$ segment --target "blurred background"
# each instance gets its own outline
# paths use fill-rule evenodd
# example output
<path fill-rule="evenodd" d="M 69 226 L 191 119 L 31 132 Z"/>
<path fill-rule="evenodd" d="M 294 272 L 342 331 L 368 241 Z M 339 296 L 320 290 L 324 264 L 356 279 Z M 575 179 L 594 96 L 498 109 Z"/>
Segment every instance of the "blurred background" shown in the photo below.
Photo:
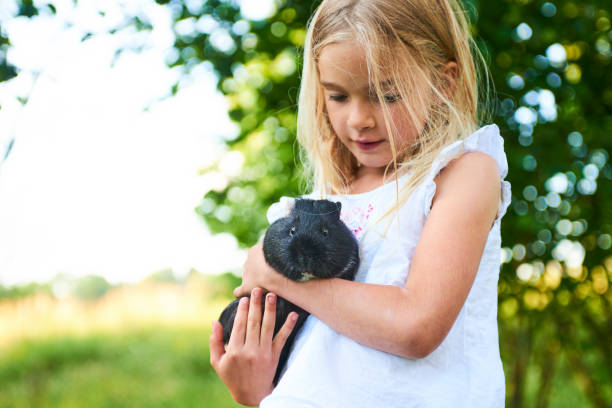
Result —
<path fill-rule="evenodd" d="M 305 24 L 318 2 L 283 0 L 2 0 L 0 7 L 0 407 L 237 407 L 208 363 L 209 326 L 230 299 L 248 248 L 266 229 L 265 209 L 281 196 L 304 193 L 295 139 L 296 106 Z M 499 285 L 499 328 L 509 407 L 612 407 L 612 290 L 612 169 L 609 158 L 612 141 L 612 4 L 607 0 L 499 0 L 492 2 L 465 0 L 477 44 L 487 59 L 495 86 L 494 119 L 504 135 L 513 193 L 511 206 L 503 221 L 502 268 Z"/>

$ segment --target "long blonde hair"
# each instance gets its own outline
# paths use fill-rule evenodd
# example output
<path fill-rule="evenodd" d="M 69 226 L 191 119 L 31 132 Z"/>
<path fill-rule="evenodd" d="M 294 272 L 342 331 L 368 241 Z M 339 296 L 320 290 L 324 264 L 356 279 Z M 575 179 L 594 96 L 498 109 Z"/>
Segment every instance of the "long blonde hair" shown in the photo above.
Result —
<path fill-rule="evenodd" d="M 465 11 L 456 0 L 324 0 L 310 20 L 304 50 L 304 61 L 299 98 L 298 119 L 298 139 L 306 156 L 303 161 L 315 189 L 321 189 L 322 195 L 346 193 L 359 165 L 354 157 L 336 136 L 326 115 L 322 87 L 320 83 L 317 62 L 323 48 L 329 44 L 347 41 L 353 41 L 364 50 L 370 80 L 382 108 L 393 157 L 385 171 L 394 170 L 397 192 L 396 209 L 400 206 L 424 179 L 441 149 L 455 141 L 466 137 L 476 130 L 479 121 L 478 114 L 482 110 L 477 83 L 485 84 L 480 93 L 488 94 L 490 81 L 483 59 L 472 39 Z M 393 125 L 380 81 L 390 79 L 401 99 L 395 103 L 402 103 L 412 123 L 419 123 L 419 118 L 427 118 L 413 145 L 399 151 L 393 137 Z M 450 86 L 449 77 L 442 69 L 451 61 L 457 64 L 456 75 Z M 410 175 L 400 191 L 397 185 L 397 177 L 410 170 Z"/>

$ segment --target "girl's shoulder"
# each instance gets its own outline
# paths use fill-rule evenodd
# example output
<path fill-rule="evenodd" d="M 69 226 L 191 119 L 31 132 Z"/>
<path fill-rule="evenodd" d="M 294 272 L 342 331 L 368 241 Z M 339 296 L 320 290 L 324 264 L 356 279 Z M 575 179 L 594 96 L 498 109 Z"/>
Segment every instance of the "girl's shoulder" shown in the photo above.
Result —
<path fill-rule="evenodd" d="M 464 153 L 477 152 L 483 153 L 491 157 L 497 165 L 499 177 L 504 178 L 508 172 L 508 164 L 504 149 L 504 140 L 497 125 L 491 124 L 482 127 L 470 135 L 462 139 L 458 140 L 442 149 L 437 157 L 432 164 L 430 171 L 430 175 L 434 177 L 452 161 L 463 155 Z M 483 161 L 482 155 L 472 155 L 471 159 L 480 156 Z"/>
<path fill-rule="evenodd" d="M 504 147 L 504 141 L 497 126 L 493 124 L 482 127 L 464 139 L 459 140 L 444 148 L 433 162 L 428 178 L 425 182 L 426 198 L 426 216 L 435 201 L 447 195 L 451 198 L 458 195 L 469 196 L 475 203 L 476 199 L 486 207 L 493 201 L 497 207 L 497 220 L 503 216 L 510 202 L 510 183 L 504 179 L 508 173 L 508 165 Z"/>
<path fill-rule="evenodd" d="M 490 214 L 492 221 L 498 210 L 500 199 L 501 180 L 497 173 L 498 166 L 495 160 L 485 153 L 476 151 L 463 154 L 450 162 L 434 179 L 436 186 L 436 191 L 432 200 L 431 207 L 435 206 L 438 201 L 452 200 L 454 204 L 461 202 L 469 203 L 469 208 L 473 211 L 485 214 Z"/>

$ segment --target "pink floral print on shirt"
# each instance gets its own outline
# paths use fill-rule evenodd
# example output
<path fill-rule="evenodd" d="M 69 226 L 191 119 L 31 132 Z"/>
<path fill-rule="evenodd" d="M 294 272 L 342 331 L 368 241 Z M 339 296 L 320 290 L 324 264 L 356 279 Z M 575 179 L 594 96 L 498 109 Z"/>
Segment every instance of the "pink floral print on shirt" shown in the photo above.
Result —
<path fill-rule="evenodd" d="M 358 240 L 361 236 L 373 210 L 373 206 L 370 202 L 366 208 L 356 207 L 352 208 L 347 211 L 341 211 L 340 216 L 341 220 L 345 223 Z"/>

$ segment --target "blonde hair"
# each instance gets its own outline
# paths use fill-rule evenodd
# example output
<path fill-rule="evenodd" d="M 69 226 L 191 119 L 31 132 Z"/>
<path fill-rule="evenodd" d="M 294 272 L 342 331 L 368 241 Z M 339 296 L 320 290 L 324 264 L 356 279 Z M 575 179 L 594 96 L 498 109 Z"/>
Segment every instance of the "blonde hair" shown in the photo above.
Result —
<path fill-rule="evenodd" d="M 444 147 L 473 133 L 479 122 L 478 113 L 484 110 L 480 104 L 478 83 L 485 83 L 484 94 L 488 94 L 490 82 L 483 59 L 472 39 L 464 10 L 456 0 L 324 0 L 310 20 L 304 50 L 304 63 L 299 97 L 298 118 L 298 139 L 306 155 L 305 166 L 315 189 L 320 189 L 322 195 L 346 193 L 359 165 L 354 157 L 335 135 L 325 111 L 323 90 L 320 83 L 317 62 L 323 48 L 329 44 L 352 41 L 364 50 L 370 82 L 381 105 L 387 132 L 389 136 L 393 160 L 385 169 L 385 176 L 392 167 L 395 176 L 397 193 L 396 208 L 400 206 L 425 178 L 434 160 Z M 381 85 L 382 80 L 391 81 L 401 99 L 393 103 L 401 103 L 412 123 L 426 122 L 414 144 L 399 151 L 393 137 L 393 125 Z M 457 64 L 456 76 L 451 82 L 444 68 L 451 61 Z M 397 177 L 410 170 L 411 174 L 401 190 L 397 186 Z M 483 66 L 482 77 L 477 69 L 478 64 Z"/>

